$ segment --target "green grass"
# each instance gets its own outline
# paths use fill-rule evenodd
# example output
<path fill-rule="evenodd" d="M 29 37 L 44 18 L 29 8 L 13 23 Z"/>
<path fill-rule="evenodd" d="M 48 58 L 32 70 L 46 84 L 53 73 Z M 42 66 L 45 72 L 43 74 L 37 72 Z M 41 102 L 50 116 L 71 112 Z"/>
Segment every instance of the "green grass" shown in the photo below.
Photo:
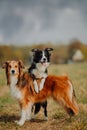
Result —
<path fill-rule="evenodd" d="M 6 84 L 6 79 L 5 70 L 1 68 L 0 69 L 0 87 L 1 87 L 5 86 L 3 85 Z"/>
<path fill-rule="evenodd" d="M 3 129 L 10 130 L 31 130 L 37 129 L 40 130 L 73 130 L 87 130 L 87 63 L 77 63 L 79 64 L 59 65 L 51 65 L 48 70 L 49 74 L 60 75 L 62 75 L 67 74 L 70 78 L 72 80 L 73 84 L 76 94 L 77 100 L 79 107 L 79 114 L 71 119 L 70 121 L 70 119 L 66 112 L 55 102 L 51 99 L 48 99 L 48 116 L 49 120 L 46 122 L 43 121 L 43 112 L 42 108 L 41 110 L 38 114 L 35 121 L 26 122 L 22 127 L 17 126 L 14 122 L 15 119 L 19 118 L 19 114 L 20 112 L 18 104 L 13 98 L 11 98 L 9 91 L 6 91 L 10 89 L 9 88 L 6 84 L 6 77 L 4 71 L 5 70 L 0 69 L 0 130 L 5 130 Z"/>

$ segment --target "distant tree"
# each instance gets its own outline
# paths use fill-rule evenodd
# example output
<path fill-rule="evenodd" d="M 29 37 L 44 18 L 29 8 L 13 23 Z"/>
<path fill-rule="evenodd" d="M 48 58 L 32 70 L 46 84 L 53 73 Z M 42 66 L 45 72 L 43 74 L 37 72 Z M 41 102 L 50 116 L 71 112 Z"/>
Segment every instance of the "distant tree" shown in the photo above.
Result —
<path fill-rule="evenodd" d="M 68 47 L 68 51 L 69 59 L 71 59 L 76 50 L 80 49 L 78 50 L 80 50 L 82 46 L 82 44 L 79 40 L 75 39 L 73 39 L 72 41 L 71 39 L 69 46 Z"/>

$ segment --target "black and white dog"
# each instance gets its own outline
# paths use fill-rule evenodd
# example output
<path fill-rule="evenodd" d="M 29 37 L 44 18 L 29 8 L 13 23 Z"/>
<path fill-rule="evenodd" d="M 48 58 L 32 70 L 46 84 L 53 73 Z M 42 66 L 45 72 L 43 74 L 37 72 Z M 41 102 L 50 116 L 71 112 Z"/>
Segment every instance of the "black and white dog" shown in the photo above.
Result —
<path fill-rule="evenodd" d="M 34 83 L 34 88 L 37 94 L 38 92 L 39 94 L 39 90 L 40 92 L 43 88 L 45 80 L 48 74 L 47 69 L 48 65 L 49 67 L 50 61 L 50 54 L 51 56 L 50 51 L 54 51 L 53 50 L 52 48 L 47 48 L 43 50 L 36 49 L 32 49 L 33 55 L 33 61 L 30 68 L 29 67 L 28 72 L 32 74 L 33 75 Z M 41 82 L 39 86 L 38 85 L 36 80 L 41 80 Z"/>
<path fill-rule="evenodd" d="M 43 89 L 45 80 L 48 74 L 48 73 L 47 69 L 50 63 L 50 58 L 51 54 L 50 52 L 54 50 L 51 48 L 47 48 L 43 50 L 36 49 L 32 49 L 33 55 L 33 61 L 29 69 L 28 70 L 29 73 L 33 76 L 34 84 L 34 88 L 37 94 L 38 93 Z M 35 106 L 34 115 L 36 115 L 39 111 L 42 106 L 44 110 L 45 120 L 46 120 L 48 119 L 47 114 L 47 101 L 45 101 L 41 103 L 37 103 L 33 106 Z M 37 81 L 38 80 L 40 79 L 40 86 L 38 86 Z"/>

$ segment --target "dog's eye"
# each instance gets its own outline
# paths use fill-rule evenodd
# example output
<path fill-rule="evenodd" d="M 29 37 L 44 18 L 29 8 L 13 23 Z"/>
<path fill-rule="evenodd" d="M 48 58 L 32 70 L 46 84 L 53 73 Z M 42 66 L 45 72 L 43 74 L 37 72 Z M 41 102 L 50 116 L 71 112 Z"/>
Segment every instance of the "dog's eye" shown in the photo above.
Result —
<path fill-rule="evenodd" d="M 15 65 L 15 68 L 17 68 L 17 65 Z"/>
<path fill-rule="evenodd" d="M 11 68 L 11 65 L 9 65 L 9 68 Z"/>

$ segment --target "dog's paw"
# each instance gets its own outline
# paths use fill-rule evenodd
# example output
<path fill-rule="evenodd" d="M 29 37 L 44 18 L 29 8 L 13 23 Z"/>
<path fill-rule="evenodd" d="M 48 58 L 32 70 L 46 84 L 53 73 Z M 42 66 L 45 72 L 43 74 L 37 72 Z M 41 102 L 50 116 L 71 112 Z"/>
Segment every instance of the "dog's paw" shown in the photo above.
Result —
<path fill-rule="evenodd" d="M 32 117 L 32 119 L 35 119 L 36 118 L 36 114 L 33 114 Z"/>
<path fill-rule="evenodd" d="M 31 119 L 31 117 L 27 116 L 26 119 L 26 121 L 30 121 Z"/>
<path fill-rule="evenodd" d="M 16 120 L 15 123 L 20 126 L 22 126 L 24 123 L 24 121 L 18 120 L 20 121 Z"/>
<path fill-rule="evenodd" d="M 45 115 L 44 120 L 47 121 L 48 119 L 47 115 L 46 117 Z"/>

